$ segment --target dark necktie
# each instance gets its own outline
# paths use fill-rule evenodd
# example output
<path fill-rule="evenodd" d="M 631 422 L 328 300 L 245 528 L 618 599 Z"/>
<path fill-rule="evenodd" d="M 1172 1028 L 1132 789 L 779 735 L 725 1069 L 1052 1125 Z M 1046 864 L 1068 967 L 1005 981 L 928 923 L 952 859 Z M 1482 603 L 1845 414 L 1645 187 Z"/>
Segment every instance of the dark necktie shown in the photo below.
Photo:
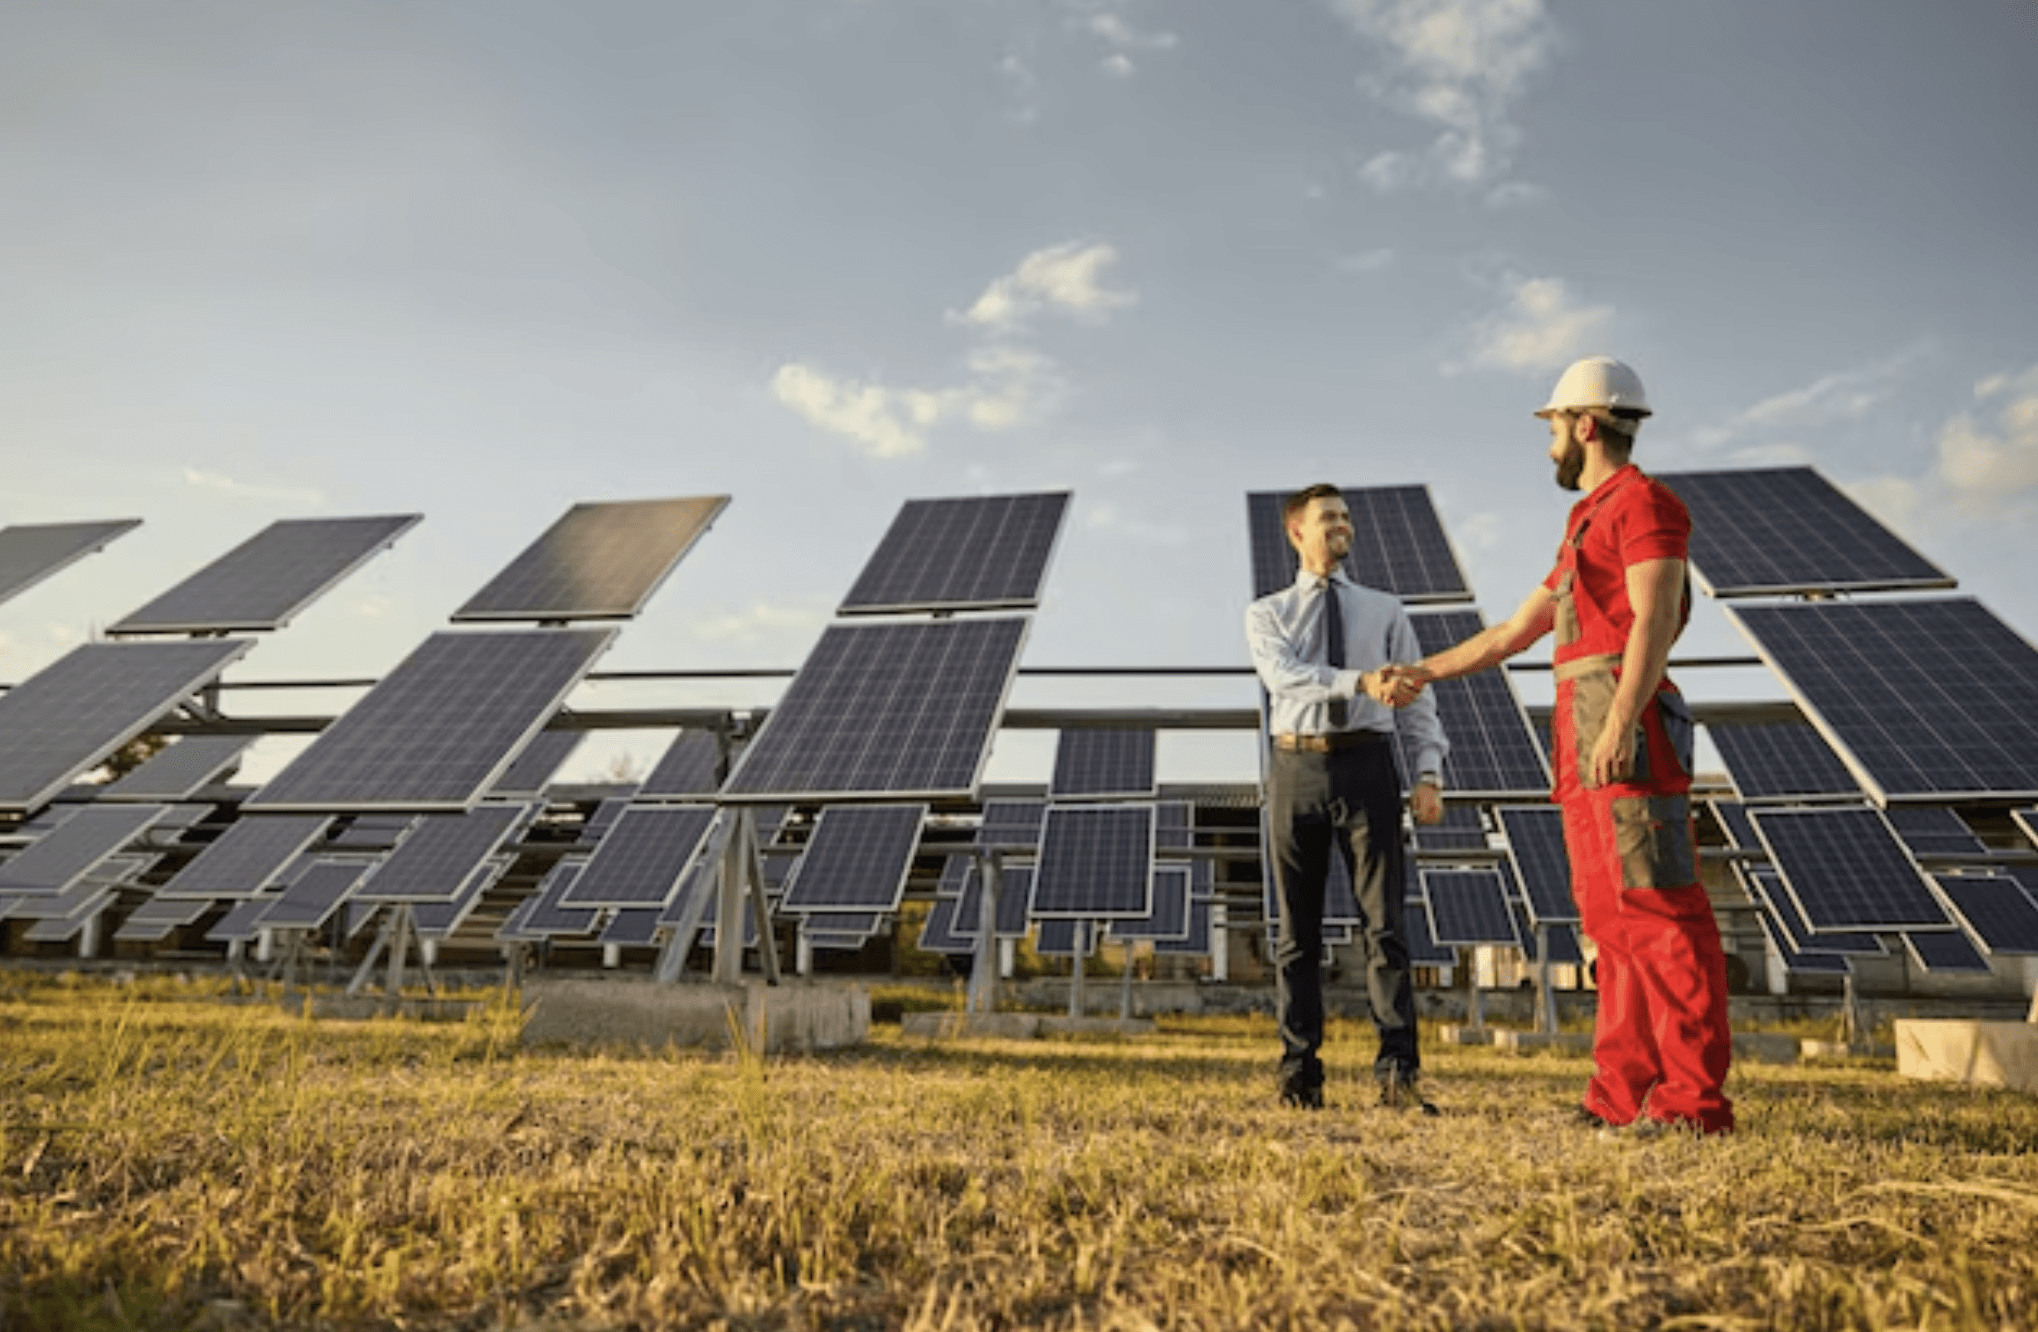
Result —
<path fill-rule="evenodd" d="M 1343 670 L 1346 665 L 1345 641 L 1340 599 L 1337 594 L 1334 581 L 1327 579 L 1322 583 L 1326 647 L 1326 661 L 1335 670 Z M 1333 699 L 1328 702 L 1328 723 L 1333 730 L 1341 730 L 1347 725 L 1348 701 L 1341 699 Z"/>

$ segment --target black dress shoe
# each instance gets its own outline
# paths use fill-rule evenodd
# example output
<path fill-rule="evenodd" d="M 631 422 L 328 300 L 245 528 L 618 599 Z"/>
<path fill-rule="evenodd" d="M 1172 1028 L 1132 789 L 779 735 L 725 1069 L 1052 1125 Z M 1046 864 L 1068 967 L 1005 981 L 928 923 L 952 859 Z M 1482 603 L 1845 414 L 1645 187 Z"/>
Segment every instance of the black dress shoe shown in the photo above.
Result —
<path fill-rule="evenodd" d="M 1321 1110 L 1325 1107 L 1321 1087 L 1310 1088 L 1291 1088 L 1283 1090 L 1280 1096 L 1280 1101 L 1284 1106 L 1306 1110 Z"/>
<path fill-rule="evenodd" d="M 1399 1111 L 1414 1110 L 1426 1117 L 1438 1117 L 1441 1111 L 1423 1095 L 1417 1075 L 1396 1070 L 1382 1080 L 1380 1103 L 1383 1107 Z"/>

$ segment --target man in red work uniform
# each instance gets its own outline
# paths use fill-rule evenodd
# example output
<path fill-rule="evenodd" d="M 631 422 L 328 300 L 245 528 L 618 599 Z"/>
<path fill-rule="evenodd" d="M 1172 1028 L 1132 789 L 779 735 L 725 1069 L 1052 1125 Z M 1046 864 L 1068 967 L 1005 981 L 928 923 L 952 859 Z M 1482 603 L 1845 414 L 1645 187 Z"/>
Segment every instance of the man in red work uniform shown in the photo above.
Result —
<path fill-rule="evenodd" d="M 1690 613 L 1685 563 L 1691 523 L 1683 502 L 1628 461 L 1636 431 L 1651 411 L 1636 372 L 1610 357 L 1592 357 L 1569 366 L 1538 415 L 1549 422 L 1559 486 L 1586 494 L 1571 511 L 1554 570 L 1509 619 L 1399 672 L 1409 696 L 1425 683 L 1494 667 L 1555 629 L 1554 799 L 1561 805 L 1574 892 L 1585 932 L 1597 944 L 1595 1070 L 1578 1114 L 1587 1123 L 1723 1133 L 1733 1129 L 1732 1104 L 1722 1091 L 1731 1056 L 1724 955 L 1716 922 L 1700 879 L 1689 802 L 1693 731 L 1689 709 L 1665 673 L 1669 652 Z"/>

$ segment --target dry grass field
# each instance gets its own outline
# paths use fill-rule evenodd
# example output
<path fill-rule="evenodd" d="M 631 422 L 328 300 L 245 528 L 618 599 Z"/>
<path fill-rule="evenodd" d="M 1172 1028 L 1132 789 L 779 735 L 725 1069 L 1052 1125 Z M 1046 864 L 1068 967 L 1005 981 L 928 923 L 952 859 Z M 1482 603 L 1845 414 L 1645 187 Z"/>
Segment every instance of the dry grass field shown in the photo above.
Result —
<path fill-rule="evenodd" d="M 1736 1069 L 1745 1132 L 1723 1141 L 1602 1136 L 1566 1122 L 1584 1061 L 1443 1050 L 1430 1057 L 1437 1120 L 1378 1110 L 1354 1075 L 1369 1053 L 1357 1027 L 1339 1027 L 1329 1111 L 1309 1116 L 1273 1104 L 1267 1020 L 1179 1020 L 1151 1039 L 926 1045 L 885 1028 L 858 1051 L 808 1058 L 523 1050 L 511 1007 L 458 1024 L 308 1021 L 268 1005 L 228 1003 L 211 983 L 69 981 L 0 971 L 0 1326 L 6 1329 L 354 1327 L 424 1328 L 2023 1328 L 2038 1327 L 2038 1100 L 1903 1082 L 1886 1066 Z"/>

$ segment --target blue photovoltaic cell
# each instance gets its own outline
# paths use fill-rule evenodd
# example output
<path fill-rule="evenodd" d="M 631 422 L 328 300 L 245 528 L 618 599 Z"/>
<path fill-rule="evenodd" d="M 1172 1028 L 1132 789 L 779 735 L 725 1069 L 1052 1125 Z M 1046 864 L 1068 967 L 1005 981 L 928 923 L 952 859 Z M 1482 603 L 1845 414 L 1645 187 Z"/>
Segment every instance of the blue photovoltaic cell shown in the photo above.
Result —
<path fill-rule="evenodd" d="M 1436 683 L 1429 688 L 1450 750 L 1442 777 L 1453 798 L 1497 800 L 1532 798 L 1548 794 L 1552 782 L 1543 752 L 1506 671 L 1487 671 Z M 1421 651 L 1426 655 L 1437 653 L 1483 630 L 1483 618 L 1477 610 L 1454 610 L 1410 616 Z M 1394 741 L 1404 785 L 1414 779 L 1410 759 L 1397 732 Z"/>
<path fill-rule="evenodd" d="M 1877 934 L 1859 931 L 1827 931 L 1814 936 L 1805 931 L 1801 918 L 1792 906 L 1777 872 L 1770 868 L 1743 865 L 1741 869 L 1743 883 L 1751 900 L 1775 918 L 1775 923 L 1794 952 L 1832 953 L 1859 956 L 1884 956 L 1888 951 Z"/>
<path fill-rule="evenodd" d="M 1920 870 L 1877 811 L 1871 809 L 1755 810 L 1754 820 L 1788 895 L 1807 929 L 1815 936 L 1831 930 L 1897 930 L 1915 927 L 1943 927 L 1950 924 Z"/>
<path fill-rule="evenodd" d="M 602 945 L 645 947 L 653 944 L 661 927 L 661 907 L 623 909 L 616 911 L 595 941 Z"/>
<path fill-rule="evenodd" d="M 1427 904 L 1419 898 L 1407 900 L 1404 907 L 1404 934 L 1411 966 L 1456 966 L 1458 962 L 1456 951 L 1437 942 L 1432 926 Z"/>
<path fill-rule="evenodd" d="M 1744 801 L 1796 801 L 1826 797 L 1860 798 L 1861 788 L 1846 766 L 1814 728 L 1798 721 L 1744 725 L 1709 725 L 1707 730 L 1720 754 L 1737 794 Z"/>
<path fill-rule="evenodd" d="M 1384 591 L 1408 603 L 1470 601 L 1471 595 L 1426 487 L 1414 486 L 1342 488 L 1353 519 L 1354 541 L 1342 565 L 1346 574 L 1361 585 Z M 1294 582 L 1299 564 L 1286 535 L 1280 512 L 1290 492 L 1254 492 L 1247 495 L 1249 535 L 1255 598 L 1289 587 Z"/>
<path fill-rule="evenodd" d="M 276 893 L 251 897 L 235 903 L 207 932 L 204 938 L 215 943 L 245 943 L 254 939 L 260 931 L 259 920 L 276 901 Z"/>
<path fill-rule="evenodd" d="M 161 805 L 87 806 L 0 864 L 0 891 L 12 894 L 55 895 L 63 892 L 120 851 L 168 811 Z"/>
<path fill-rule="evenodd" d="M 421 939 L 440 942 L 456 932 L 480 901 L 482 897 L 507 870 L 510 862 L 501 858 L 484 864 L 467 882 L 453 899 L 420 903 L 413 906 L 413 927 Z"/>
<path fill-rule="evenodd" d="M 974 948 L 973 941 L 953 933 L 953 924 L 959 905 L 959 899 L 941 898 L 933 902 L 916 945 L 922 951 L 953 956 L 969 954 Z"/>
<path fill-rule="evenodd" d="M 599 913 L 599 908 L 578 908 L 564 905 L 561 899 L 570 891 L 585 867 L 585 862 L 561 861 L 552 868 L 541 882 L 534 906 L 520 921 L 520 932 L 523 937 L 534 939 L 583 935 L 592 930 Z"/>
<path fill-rule="evenodd" d="M 1935 876 L 1935 881 L 1976 940 L 1993 955 L 2038 955 L 2038 904 L 2024 882 L 2025 875 L 2038 880 L 2038 873 L 2027 869 L 2021 874 L 1999 871 L 1987 873 Z"/>
<path fill-rule="evenodd" d="M 1496 809 L 1496 817 L 1507 840 L 1509 858 L 1522 889 L 1531 921 L 1570 924 L 1579 923 L 1579 912 L 1571 893 L 1568 857 L 1564 839 L 1561 810 L 1548 806 L 1532 807 L 1504 807 Z"/>
<path fill-rule="evenodd" d="M 1962 931 L 1957 930 L 1905 932 L 1902 939 L 1916 964 L 1929 973 L 1938 974 L 1984 974 L 1992 971 L 1988 961 Z"/>
<path fill-rule="evenodd" d="M 1761 918 L 1761 925 L 1772 947 L 1781 959 L 1786 972 L 1805 975 L 1816 974 L 1844 976 L 1852 972 L 1852 964 L 1847 956 L 1837 953 L 1806 952 L 1798 950 L 1779 924 L 1779 918 L 1765 913 Z"/>
<path fill-rule="evenodd" d="M 1739 850 L 1766 853 L 1746 806 L 1734 802 L 1712 801 L 1711 807 L 1730 846 Z"/>
<path fill-rule="evenodd" d="M 1189 905 L 1189 924 L 1183 938 L 1175 940 L 1162 939 L 1153 941 L 1153 950 L 1157 956 L 1209 957 L 1212 951 L 1211 900 L 1192 895 Z"/>
<path fill-rule="evenodd" d="M 828 807 L 822 810 L 785 895 L 783 909 L 790 911 L 895 911 L 900 903 L 927 810 L 924 804 Z"/>
<path fill-rule="evenodd" d="M 192 736 L 177 739 L 121 778 L 107 785 L 96 797 L 102 801 L 180 801 L 203 787 L 220 783 L 239 760 L 241 753 L 256 739 L 253 735 Z"/>
<path fill-rule="evenodd" d="M 999 938 L 1022 938 L 1028 930 L 1034 889 L 1034 871 L 1032 867 L 1006 865 L 1001 867 L 995 934 Z M 980 868 L 973 867 L 958 902 L 951 926 L 952 932 L 960 937 L 975 940 L 980 930 L 984 880 Z"/>
<path fill-rule="evenodd" d="M 12 525 L 0 530 L 0 603 L 7 601 L 87 555 L 96 552 L 141 524 L 139 519 Z"/>
<path fill-rule="evenodd" d="M 1165 801 L 1157 804 L 1156 854 L 1165 857 L 1168 852 L 1192 851 L 1195 843 L 1194 806 L 1186 801 Z"/>
<path fill-rule="evenodd" d="M 504 773 L 489 787 L 488 796 L 494 799 L 537 799 L 543 795 L 546 787 L 585 737 L 585 732 L 546 729 L 539 731 L 518 754 Z"/>
<path fill-rule="evenodd" d="M 576 844 L 591 846 L 598 844 L 606 833 L 631 805 L 632 797 L 611 797 L 600 801 L 594 810 L 587 815 L 576 836 Z"/>
<path fill-rule="evenodd" d="M 996 799 L 984 802 L 978 828 L 974 836 L 974 844 L 979 847 L 1024 848 L 1029 854 L 1038 846 L 1041 828 L 1047 806 L 1045 801 Z"/>
<path fill-rule="evenodd" d="M 152 896 L 129 913 L 113 934 L 117 942 L 159 942 L 177 929 L 194 923 L 212 909 L 212 903 L 205 900 L 175 900 Z"/>
<path fill-rule="evenodd" d="M 625 619 L 635 616 L 672 570 L 728 504 L 727 495 L 649 500 L 577 503 L 451 617 L 454 622 Z"/>
<path fill-rule="evenodd" d="M 1955 581 L 1902 541 L 1810 467 L 1654 474 L 1684 501 L 1693 524 L 1689 553 L 1693 574 L 1713 597 L 1724 598 L 1815 591 L 1863 591 L 1952 587 Z"/>
<path fill-rule="evenodd" d="M 1034 607 L 1038 604 L 1070 496 L 1068 492 L 906 501 L 839 608 L 839 614 Z"/>
<path fill-rule="evenodd" d="M 114 901 L 119 886 L 148 868 L 154 859 L 150 855 L 117 857 L 104 861 L 60 893 L 27 895 L 14 898 L 10 914 L 16 919 L 84 922 Z M 38 935 L 39 940 L 60 941 L 69 937 L 69 933 Z"/>
<path fill-rule="evenodd" d="M 277 878 L 325 829 L 330 819 L 319 814 L 265 818 L 244 818 L 230 826 L 159 891 L 159 895 L 171 898 L 233 899 L 252 897 Z"/>
<path fill-rule="evenodd" d="M 422 816 L 404 815 L 358 815 L 351 818 L 344 829 L 329 836 L 324 844 L 327 849 L 391 850 L 397 846 Z"/>
<path fill-rule="evenodd" d="M 713 795 L 721 785 L 716 775 L 722 752 L 721 742 L 713 731 L 694 729 L 679 732 L 639 788 L 638 795 L 641 799 L 699 798 Z"/>
<path fill-rule="evenodd" d="M 78 775 L 94 767 L 178 703 L 194 694 L 253 646 L 251 638 L 159 642 L 95 642 L 82 645 L 0 696 L 0 811 L 32 811 L 59 793 Z"/>
<path fill-rule="evenodd" d="M 1578 939 L 1577 931 L 1573 926 L 1552 924 L 1545 927 L 1549 949 L 1549 961 L 1554 965 L 1582 966 L 1585 962 L 1583 951 Z"/>
<path fill-rule="evenodd" d="M 723 798 L 821 801 L 854 795 L 901 798 L 968 797 L 976 788 L 1027 629 L 1024 618 L 991 618 L 916 622 L 830 625 L 783 697 L 741 757 L 724 788 Z"/>
<path fill-rule="evenodd" d="M 1988 854 L 1988 849 L 1953 809 L 1913 806 L 1897 806 L 1884 811 L 1885 817 L 1899 838 L 1915 857 L 1950 856 L 1976 856 Z"/>
<path fill-rule="evenodd" d="M 455 810 L 469 808 L 506 769 L 612 641 L 615 629 L 436 632 L 245 804 L 250 811 Z"/>
<path fill-rule="evenodd" d="M 1039 920 L 1034 946 L 1035 953 L 1041 956 L 1060 957 L 1075 957 L 1080 949 L 1081 956 L 1094 956 L 1101 940 L 1102 929 L 1097 923 L 1071 918 Z"/>
<path fill-rule="evenodd" d="M 421 520 L 420 514 L 353 518 L 280 520 L 111 626 L 109 633 L 201 633 L 278 628 Z"/>
<path fill-rule="evenodd" d="M 1115 939 L 1161 939 L 1178 940 L 1186 938 L 1190 929 L 1190 874 L 1187 866 L 1156 866 L 1153 878 L 1153 911 L 1146 917 L 1113 920 L 1109 924 L 1109 933 Z"/>
<path fill-rule="evenodd" d="M 368 866 L 357 860 L 317 860 L 291 881 L 260 916 L 256 922 L 261 929 L 314 929 L 324 924 L 354 889 Z"/>
<path fill-rule="evenodd" d="M 1058 916 L 1091 919 L 1148 916 L 1151 908 L 1155 811 L 1151 805 L 1117 806 L 1052 806 L 1045 817 L 1036 875 L 1033 912 L 1036 917 Z"/>
<path fill-rule="evenodd" d="M 2028 799 L 2038 794 L 2038 651 L 1973 599 L 1943 598 L 1872 602 L 1820 602 L 1738 607 L 1728 609 L 1769 664 L 1785 679 L 1807 713 L 1879 802 L 1963 798 Z"/>
<path fill-rule="evenodd" d="M 484 805 L 468 813 L 425 816 L 394 851 L 380 861 L 356 892 L 362 901 L 426 903 L 457 900 L 503 843 L 518 836 L 537 811 L 534 804 Z"/>
<path fill-rule="evenodd" d="M 627 809 L 600 842 L 574 886 L 562 900 L 565 905 L 607 907 L 660 906 L 668 900 L 708 834 L 716 813 L 712 806 L 649 806 Z"/>
<path fill-rule="evenodd" d="M 2038 845 L 2038 809 L 2021 809 L 2012 812 L 2012 818 L 2027 839 L 2034 845 Z"/>
<path fill-rule="evenodd" d="M 1414 828 L 1414 848 L 1421 853 L 1443 853 L 1468 850 L 1487 850 L 1488 840 L 1479 808 L 1471 805 L 1446 805 L 1440 823 L 1428 825 L 1417 824 Z"/>
<path fill-rule="evenodd" d="M 1061 731 L 1049 790 L 1052 799 L 1146 799 L 1155 795 L 1156 734 L 1150 729 L 1082 729 Z"/>
<path fill-rule="evenodd" d="M 1492 869 L 1423 869 L 1419 871 L 1424 898 L 1429 908 L 1430 922 L 1437 942 L 1447 946 L 1498 945 L 1521 946 L 1515 921 L 1508 907 L 1500 874 Z"/>

